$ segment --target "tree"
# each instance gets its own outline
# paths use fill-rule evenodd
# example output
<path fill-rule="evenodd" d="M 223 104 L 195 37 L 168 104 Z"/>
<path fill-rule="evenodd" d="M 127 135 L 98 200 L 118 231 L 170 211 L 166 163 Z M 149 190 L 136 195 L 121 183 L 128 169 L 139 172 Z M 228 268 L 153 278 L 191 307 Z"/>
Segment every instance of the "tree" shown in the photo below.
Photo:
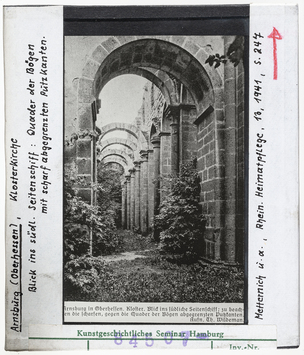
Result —
<path fill-rule="evenodd" d="M 179 255 L 183 258 L 193 260 L 198 258 L 203 252 L 203 240 L 205 225 L 205 220 L 202 214 L 201 206 L 199 202 L 200 188 L 200 179 L 196 170 L 195 162 L 182 165 L 180 175 L 173 180 L 173 185 L 170 193 L 164 199 L 160 206 L 160 213 L 155 218 L 154 223 L 154 227 L 160 230 L 160 246 L 164 251 Z"/>

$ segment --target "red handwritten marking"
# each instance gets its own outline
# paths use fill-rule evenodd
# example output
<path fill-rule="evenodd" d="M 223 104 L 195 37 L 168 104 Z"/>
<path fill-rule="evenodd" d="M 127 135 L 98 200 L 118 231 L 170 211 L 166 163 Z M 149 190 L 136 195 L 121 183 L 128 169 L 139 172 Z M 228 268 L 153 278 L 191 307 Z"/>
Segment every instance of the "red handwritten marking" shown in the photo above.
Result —
<path fill-rule="evenodd" d="M 278 74 L 278 70 L 277 53 L 277 45 L 276 40 L 280 40 L 283 38 L 282 36 L 274 26 L 272 33 L 267 37 L 269 38 L 273 38 L 273 50 L 274 68 L 274 72 L 273 79 L 276 80 L 277 80 Z"/>

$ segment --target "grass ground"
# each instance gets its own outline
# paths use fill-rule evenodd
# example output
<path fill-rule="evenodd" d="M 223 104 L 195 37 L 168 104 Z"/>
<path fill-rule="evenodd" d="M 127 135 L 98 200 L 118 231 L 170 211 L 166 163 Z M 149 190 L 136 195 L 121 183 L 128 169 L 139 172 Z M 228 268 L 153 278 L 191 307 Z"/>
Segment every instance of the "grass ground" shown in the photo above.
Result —
<path fill-rule="evenodd" d="M 144 257 L 127 260 L 119 258 L 117 261 L 100 257 L 100 261 L 104 264 L 97 280 L 95 288 L 91 292 L 84 294 L 72 292 L 67 294 L 66 300 L 110 302 L 198 302 L 202 303 L 213 302 L 243 302 L 244 277 L 243 272 L 233 268 L 221 268 L 214 265 L 203 265 L 199 263 L 185 264 L 169 261 L 168 255 L 162 255 L 157 249 L 157 245 L 148 237 L 143 237 L 130 232 L 120 231 L 124 236 L 123 251 L 132 252 L 136 255 L 139 254 Z"/>

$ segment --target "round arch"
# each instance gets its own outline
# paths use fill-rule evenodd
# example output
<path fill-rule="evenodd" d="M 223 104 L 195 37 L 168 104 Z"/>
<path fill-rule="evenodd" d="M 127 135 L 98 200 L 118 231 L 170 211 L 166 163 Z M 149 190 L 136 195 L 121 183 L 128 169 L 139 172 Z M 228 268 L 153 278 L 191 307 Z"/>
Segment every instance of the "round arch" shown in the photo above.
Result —
<path fill-rule="evenodd" d="M 104 86 L 112 78 L 114 73 L 131 68 L 138 68 L 143 67 L 161 70 L 181 81 L 188 89 L 192 94 L 198 109 L 206 109 L 213 101 L 213 93 L 211 81 L 203 65 L 192 55 L 190 51 L 175 44 L 159 39 L 145 38 L 147 39 L 139 39 L 125 44 L 116 48 L 109 54 L 105 58 L 101 63 L 95 75 L 92 90 L 93 95 L 96 99 Z"/>
<path fill-rule="evenodd" d="M 137 127 L 131 124 L 119 122 L 115 122 L 111 123 L 101 127 L 100 130 L 101 132 L 99 137 L 99 141 L 101 141 L 106 134 L 116 130 L 118 130 L 126 132 L 132 135 L 137 139 L 138 139 L 139 135 L 139 131 Z"/>
<path fill-rule="evenodd" d="M 118 138 L 110 138 L 107 140 L 105 140 L 99 143 L 97 147 L 100 153 L 105 149 L 110 146 L 115 144 L 119 144 L 124 146 L 132 150 L 132 151 L 136 151 L 137 149 L 137 144 L 134 142 L 128 139 Z"/>
<path fill-rule="evenodd" d="M 134 68 L 122 69 L 117 71 L 111 74 L 107 82 L 119 76 L 127 74 L 131 74 L 143 77 L 151 82 L 160 90 L 164 97 L 167 102 L 171 104 L 176 104 L 175 96 L 170 95 L 170 91 L 173 85 L 169 76 L 164 72 L 160 76 L 160 71 L 152 70 L 151 68 L 139 67 L 132 67 Z"/>
<path fill-rule="evenodd" d="M 127 174 L 130 167 L 122 157 L 114 156 L 107 156 L 109 157 L 105 157 L 102 161 L 105 165 L 109 163 L 117 163 L 121 165 L 124 169 L 125 174 Z"/>
<path fill-rule="evenodd" d="M 97 156 L 97 159 L 100 159 L 101 161 L 107 157 L 110 156 L 116 156 L 120 157 L 124 159 L 128 165 L 130 165 L 132 164 L 132 160 L 124 151 L 116 149 L 112 149 L 107 150 L 104 150 L 101 154 Z"/>
<path fill-rule="evenodd" d="M 143 132 L 135 126 L 131 124 L 119 122 L 114 122 L 109 124 L 108 124 L 100 128 L 101 133 L 100 134 L 99 141 L 101 142 L 105 135 L 111 132 L 118 130 L 123 131 L 128 133 L 136 139 L 134 140 L 138 142 L 141 149 L 147 149 L 147 140 Z"/>

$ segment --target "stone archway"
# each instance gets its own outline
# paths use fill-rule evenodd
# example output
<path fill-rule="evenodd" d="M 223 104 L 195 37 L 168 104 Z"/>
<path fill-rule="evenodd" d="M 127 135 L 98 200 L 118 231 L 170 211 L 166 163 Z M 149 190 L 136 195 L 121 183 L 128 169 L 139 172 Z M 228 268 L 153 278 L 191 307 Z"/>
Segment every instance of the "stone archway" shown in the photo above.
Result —
<path fill-rule="evenodd" d="M 242 257 L 236 255 L 236 222 L 237 208 L 241 216 L 241 208 L 237 206 L 236 197 L 242 206 L 244 202 L 244 194 L 241 190 L 243 184 L 237 180 L 237 171 L 244 170 L 244 161 L 241 142 L 244 136 L 244 100 L 241 95 L 244 78 L 243 68 L 235 68 L 229 63 L 222 69 L 215 69 L 204 63 L 212 51 L 204 38 L 174 36 L 149 38 L 141 37 L 124 37 L 120 36 L 106 38 L 93 51 L 87 60 L 82 72 L 82 76 L 78 80 L 78 130 L 93 132 L 91 150 L 95 151 L 96 143 L 94 139 L 96 113 L 99 107 L 98 96 L 101 89 L 112 78 L 128 71 L 133 71 L 145 77 L 149 71 L 160 80 L 159 84 L 164 83 L 164 75 L 170 78 L 171 82 L 177 81 L 180 86 L 180 102 L 170 100 L 167 109 L 167 117 L 171 120 L 170 131 L 172 155 L 177 147 L 177 156 L 171 158 L 172 170 L 179 171 L 177 162 L 194 158 L 187 150 L 196 153 L 198 170 L 202 181 L 201 203 L 207 220 L 206 245 L 206 258 L 234 262 Z M 88 167 L 84 172 L 82 167 L 95 166 L 91 158 L 95 154 L 89 154 L 80 165 L 79 174 L 88 174 Z M 231 36 L 222 39 L 222 47 L 226 51 L 233 40 Z M 166 100 L 172 95 L 167 85 Z M 84 144 L 85 138 L 81 138 L 77 144 Z M 195 147 L 189 148 L 195 140 Z M 245 230 L 241 227 L 240 234 Z M 155 143 L 156 150 L 159 143 Z"/>
<path fill-rule="evenodd" d="M 116 145 L 117 144 L 122 145 L 129 149 L 133 151 L 136 151 L 137 149 L 137 144 L 129 139 L 128 139 L 113 137 L 98 143 L 97 148 L 100 152 L 100 153 L 104 151 L 103 150 L 112 145 Z"/>
<path fill-rule="evenodd" d="M 112 149 L 110 150 L 105 150 L 99 155 L 96 157 L 101 161 L 103 161 L 105 158 L 113 156 L 116 156 L 123 159 L 127 165 L 131 167 L 133 161 L 130 156 L 125 153 L 124 151 L 116 149 Z"/>

